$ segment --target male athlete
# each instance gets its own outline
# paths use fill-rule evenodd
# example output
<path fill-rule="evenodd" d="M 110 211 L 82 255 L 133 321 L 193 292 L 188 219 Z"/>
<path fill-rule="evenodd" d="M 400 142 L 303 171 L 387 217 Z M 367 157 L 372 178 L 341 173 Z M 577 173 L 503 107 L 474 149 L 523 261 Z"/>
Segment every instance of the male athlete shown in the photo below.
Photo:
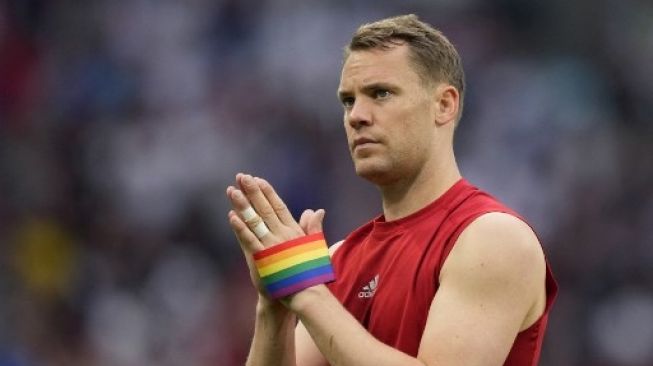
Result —
<path fill-rule="evenodd" d="M 313 259 L 283 251 L 318 247 L 324 210 L 306 210 L 297 223 L 268 181 L 242 173 L 236 176 L 237 184 L 226 189 L 234 210 L 229 213 L 229 221 L 243 250 L 259 295 L 254 336 L 247 365 L 362 366 L 537 365 L 549 311 L 557 289 L 535 233 L 517 214 L 462 178 L 453 153 L 453 134 L 462 110 L 464 78 L 460 57 L 451 43 L 438 31 L 411 15 L 386 19 L 359 27 L 346 49 L 338 94 L 344 110 L 344 126 L 356 173 L 380 188 L 384 213 L 351 233 L 344 241 L 329 247 L 332 265 L 316 265 L 330 258 L 318 258 L 321 249 L 310 249 L 317 256 Z M 309 273 L 320 283 L 293 285 L 284 289 L 285 284 L 310 264 L 316 269 Z M 329 277 L 331 268 L 335 273 L 335 282 Z M 279 286 L 269 285 L 279 279 Z"/>

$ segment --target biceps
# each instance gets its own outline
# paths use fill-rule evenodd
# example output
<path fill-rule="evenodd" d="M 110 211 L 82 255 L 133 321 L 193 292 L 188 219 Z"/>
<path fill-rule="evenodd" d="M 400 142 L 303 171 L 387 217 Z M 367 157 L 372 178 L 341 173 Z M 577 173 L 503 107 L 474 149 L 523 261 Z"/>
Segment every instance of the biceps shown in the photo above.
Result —
<path fill-rule="evenodd" d="M 469 297 L 453 288 L 441 287 L 433 300 L 417 357 L 428 365 L 503 365 L 520 327 L 523 316 L 523 312 L 511 306 L 509 298 L 495 296 Z"/>
<path fill-rule="evenodd" d="M 297 366 L 328 366 L 327 361 L 319 350 L 308 332 L 301 322 L 298 322 L 295 332 L 296 362 Z"/>

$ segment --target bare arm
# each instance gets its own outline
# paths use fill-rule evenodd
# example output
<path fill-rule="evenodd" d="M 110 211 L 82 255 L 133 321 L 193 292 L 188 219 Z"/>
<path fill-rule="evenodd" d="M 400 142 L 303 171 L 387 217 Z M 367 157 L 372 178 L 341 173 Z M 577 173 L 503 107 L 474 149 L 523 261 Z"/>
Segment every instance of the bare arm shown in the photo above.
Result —
<path fill-rule="evenodd" d="M 257 306 L 257 312 L 255 332 L 248 359 L 247 366 L 262 365 L 277 365 L 318 366 L 328 366 L 328 363 L 301 322 L 296 322 L 296 316 L 280 303 L 270 302 L 261 297 Z M 344 241 L 340 241 L 329 247 L 331 257 Z M 300 220 L 300 225 L 308 231 L 307 223 Z"/>
<path fill-rule="evenodd" d="M 529 226 L 513 216 L 500 213 L 492 213 L 479 217 L 463 232 L 444 265 L 440 275 L 440 288 L 431 306 L 418 357 L 429 365 L 503 365 L 518 332 L 527 328 L 538 319 L 544 310 L 546 300 L 545 287 L 545 261 L 539 242 Z"/>
<path fill-rule="evenodd" d="M 249 366 L 295 366 L 295 352 L 294 331 L 296 319 L 295 315 L 290 312 L 281 303 L 272 303 L 261 297 L 257 305 L 254 335 L 246 365 Z"/>
<path fill-rule="evenodd" d="M 328 366 L 328 362 L 317 346 L 306 328 L 301 321 L 298 321 L 295 333 L 296 352 L 297 366 Z M 329 253 L 332 258 L 337 249 L 341 246 L 344 241 L 339 241 L 331 246 L 329 249 Z"/>
<path fill-rule="evenodd" d="M 504 214 L 487 214 L 478 219 L 465 230 L 445 264 L 441 276 L 441 286 L 431 306 L 427 323 L 417 357 L 413 358 L 376 340 L 342 307 L 325 286 L 312 287 L 295 295 L 290 302 L 290 309 L 296 313 L 321 352 L 332 366 L 435 365 L 501 365 L 505 360 L 518 332 L 534 322 L 543 310 L 544 297 L 544 259 L 539 243 L 528 226 L 514 217 Z"/>

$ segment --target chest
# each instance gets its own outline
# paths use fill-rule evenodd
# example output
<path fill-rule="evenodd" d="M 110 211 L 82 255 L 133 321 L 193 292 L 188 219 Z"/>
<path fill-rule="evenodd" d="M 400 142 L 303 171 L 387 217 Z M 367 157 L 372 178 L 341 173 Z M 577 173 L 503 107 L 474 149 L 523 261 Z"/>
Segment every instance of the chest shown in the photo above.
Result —
<path fill-rule="evenodd" d="M 385 237 L 381 240 L 369 237 L 359 243 L 353 243 L 334 264 L 338 280 L 331 288 L 332 292 L 355 318 L 367 329 L 380 340 L 392 345 L 401 337 L 420 338 L 424 328 L 431 302 L 436 292 L 442 257 L 443 239 L 434 233 L 426 231 L 417 231 Z"/>

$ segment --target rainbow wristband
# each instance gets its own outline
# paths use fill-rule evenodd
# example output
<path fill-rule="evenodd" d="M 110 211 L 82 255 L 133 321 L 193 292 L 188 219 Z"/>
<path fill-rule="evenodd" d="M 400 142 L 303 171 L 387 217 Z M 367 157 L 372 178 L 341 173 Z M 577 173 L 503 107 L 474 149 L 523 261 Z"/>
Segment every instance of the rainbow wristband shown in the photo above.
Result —
<path fill-rule="evenodd" d="M 270 297 L 276 299 L 290 295 L 309 287 L 333 281 L 335 277 L 323 233 L 317 233 L 291 240 L 275 246 L 259 251 L 253 255 L 259 276 Z"/>

